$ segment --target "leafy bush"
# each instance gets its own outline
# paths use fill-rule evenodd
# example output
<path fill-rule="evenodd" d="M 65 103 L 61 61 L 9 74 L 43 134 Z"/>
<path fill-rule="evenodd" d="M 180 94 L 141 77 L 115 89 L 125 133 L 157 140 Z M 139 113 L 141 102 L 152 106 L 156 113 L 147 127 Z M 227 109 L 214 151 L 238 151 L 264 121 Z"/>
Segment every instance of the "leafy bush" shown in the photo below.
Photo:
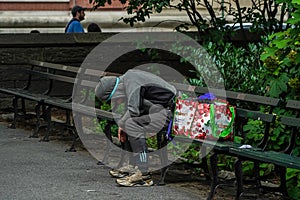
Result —
<path fill-rule="evenodd" d="M 268 88 L 267 95 L 274 97 L 280 97 L 284 101 L 288 99 L 300 99 L 300 28 L 299 30 L 300 23 L 300 0 L 289 0 L 288 2 L 292 7 L 294 12 L 291 15 L 287 22 L 290 23 L 292 28 L 290 28 L 283 32 L 279 32 L 271 35 L 266 40 L 268 45 L 265 47 L 264 52 L 261 56 L 261 61 L 262 59 L 265 72 L 263 78 L 265 86 Z M 288 169 L 286 176 L 287 178 L 287 187 L 289 191 L 289 195 L 294 199 L 300 199 L 300 170 Z M 275 128 L 271 140 L 275 144 L 280 144 L 287 140 L 289 136 L 289 130 L 285 130 L 284 127 L 280 127 L 281 130 Z M 299 137 L 296 142 L 298 145 L 294 152 L 295 155 L 299 156 L 299 142 L 300 144 Z M 283 114 L 287 115 L 291 113 L 283 113 L 283 110 L 278 109 L 276 114 Z M 285 2 L 281 0 L 277 0 L 278 3 Z M 274 149 L 279 146 L 274 145 Z"/>
<path fill-rule="evenodd" d="M 237 91 L 241 91 L 247 93 L 258 94 L 262 94 L 263 88 L 257 83 L 261 78 L 261 73 L 263 69 L 262 64 L 259 60 L 260 55 L 263 49 L 261 44 L 249 44 L 245 47 L 237 47 L 231 43 L 217 43 L 209 42 L 203 46 L 211 58 L 213 63 L 215 63 L 217 68 L 221 74 L 223 79 L 224 85 L 226 90 Z M 202 66 L 198 66 L 197 73 L 198 79 L 190 79 L 191 85 L 206 86 L 206 84 L 203 78 L 199 72 L 202 72 Z"/>
<path fill-rule="evenodd" d="M 300 0 L 292 0 L 295 10 L 288 22 L 291 23 L 293 28 L 290 28 L 285 31 L 276 33 L 269 36 L 266 41 L 268 44 L 264 49 L 261 59 L 263 61 L 265 69 L 263 80 L 265 80 L 265 85 L 270 88 L 268 90 L 268 95 L 275 97 L 280 97 L 284 99 L 291 99 L 297 96 L 299 99 L 300 91 L 300 79 L 299 81 L 300 73 L 300 28 L 299 30 L 300 22 Z"/>

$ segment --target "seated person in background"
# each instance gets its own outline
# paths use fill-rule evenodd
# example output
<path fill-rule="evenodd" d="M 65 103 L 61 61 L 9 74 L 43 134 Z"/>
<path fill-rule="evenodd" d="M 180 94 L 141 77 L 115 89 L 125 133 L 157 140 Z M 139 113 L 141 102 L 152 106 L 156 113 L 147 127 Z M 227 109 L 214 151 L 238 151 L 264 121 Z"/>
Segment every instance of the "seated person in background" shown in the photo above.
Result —
<path fill-rule="evenodd" d="M 90 23 L 87 28 L 87 31 L 90 32 L 102 32 L 100 27 L 98 27 L 100 26 L 95 23 Z"/>

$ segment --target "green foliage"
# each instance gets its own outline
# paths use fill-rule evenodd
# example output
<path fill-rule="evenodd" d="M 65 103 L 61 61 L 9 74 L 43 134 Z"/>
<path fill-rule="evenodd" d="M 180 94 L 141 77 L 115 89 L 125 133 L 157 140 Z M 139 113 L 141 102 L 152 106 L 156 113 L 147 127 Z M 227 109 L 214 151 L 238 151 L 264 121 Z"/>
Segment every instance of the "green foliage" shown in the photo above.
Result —
<path fill-rule="evenodd" d="M 200 163 L 201 161 L 201 150 L 200 146 L 195 144 L 191 144 L 176 142 L 177 143 L 170 142 L 167 147 L 170 153 L 171 152 L 176 157 L 180 157 L 186 159 L 186 162 L 191 163 L 197 162 Z M 184 152 L 182 151 L 185 150 Z"/>
<path fill-rule="evenodd" d="M 286 31 L 275 33 L 271 35 L 266 39 L 267 45 L 264 50 L 264 52 L 261 56 L 261 60 L 263 61 L 265 70 L 266 72 L 264 77 L 265 84 L 268 88 L 268 95 L 275 97 L 280 97 L 284 99 L 290 99 L 300 95 L 300 79 L 299 81 L 300 74 L 299 65 L 300 67 L 300 28 L 299 30 L 300 21 L 298 17 L 300 16 L 300 6 L 298 1 L 292 1 L 292 4 L 294 11 L 291 15 L 293 16 L 287 21 L 291 24 L 292 28 L 287 29 Z"/>
<path fill-rule="evenodd" d="M 97 133 L 103 133 L 104 130 L 107 123 L 107 120 L 101 119 L 93 119 L 93 121 L 95 129 L 94 131 Z M 111 109 L 111 105 L 106 102 L 102 101 L 101 102 L 97 100 L 96 100 L 95 104 L 99 106 L 95 106 L 102 110 L 109 111 Z M 113 137 L 117 137 L 118 135 L 118 126 L 115 124 L 113 124 L 111 128 L 111 133 Z M 92 98 L 95 98 L 95 96 L 92 96 Z"/>
<path fill-rule="evenodd" d="M 187 150 L 186 150 L 182 156 L 188 160 L 186 161 L 190 163 L 197 162 L 201 162 L 200 155 L 201 154 L 200 151 L 200 147 L 199 145 L 191 144 Z"/>
<path fill-rule="evenodd" d="M 261 93 L 263 88 L 257 83 L 261 79 L 262 69 L 262 65 L 259 61 L 259 57 L 263 47 L 259 44 L 249 44 L 245 47 L 237 47 L 230 43 L 217 44 L 212 42 L 209 42 L 203 46 L 206 50 L 210 57 L 204 59 L 210 59 L 215 64 L 223 79 L 225 88 L 228 90 L 237 91 L 242 91 L 248 93 L 256 94 Z M 197 72 L 199 79 L 190 79 L 190 83 L 194 85 L 202 86 L 206 86 L 206 84 L 202 74 L 198 73 L 199 72 L 203 72 L 205 70 L 202 66 L 198 66 Z"/>
<path fill-rule="evenodd" d="M 262 177 L 268 177 L 269 175 L 273 175 L 273 172 L 275 168 L 273 164 L 267 163 L 260 163 L 259 166 L 259 175 Z M 251 176 L 253 177 L 255 176 L 254 171 L 254 163 L 251 161 L 245 161 L 242 166 L 243 174 L 244 174 L 251 177 Z"/>
<path fill-rule="evenodd" d="M 191 28 L 196 28 L 199 33 L 204 31 L 214 29 L 223 30 L 232 29 L 224 26 L 228 22 L 224 16 L 233 19 L 233 23 L 240 24 L 243 22 L 252 22 L 254 30 L 263 30 L 266 32 L 270 32 L 276 30 L 281 30 L 284 17 L 290 10 L 289 3 L 291 1 L 264 1 L 263 3 L 260 1 L 251 1 L 250 7 L 240 6 L 240 0 L 232 1 L 228 0 L 220 1 L 196 0 L 181 0 L 177 1 L 173 0 L 150 0 L 146 1 L 142 0 L 119 0 L 124 5 L 124 9 L 127 11 L 127 17 L 122 17 L 119 19 L 124 21 L 123 22 L 132 26 L 139 22 L 144 22 L 151 17 L 151 14 L 160 13 L 165 9 L 174 9 L 180 12 L 184 12 L 188 18 L 189 22 L 182 21 L 175 29 L 179 31 L 185 31 Z M 89 0 L 95 9 L 112 3 L 112 0 Z M 198 7 L 200 6 L 204 7 L 209 15 L 208 18 Z M 215 9 L 216 5 L 220 10 Z M 218 14 L 220 11 L 222 15 Z"/>
<path fill-rule="evenodd" d="M 218 158 L 218 168 L 220 169 L 233 171 L 234 169 L 234 164 L 235 158 L 231 156 L 223 155 L 219 155 Z"/>
<path fill-rule="evenodd" d="M 300 0 L 291 0 L 293 1 L 288 1 L 293 9 L 292 17 L 286 22 L 290 23 L 292 28 L 290 28 L 285 31 L 272 34 L 266 39 L 267 45 L 264 49 L 264 52 L 261 56 L 265 72 L 263 77 L 264 83 L 267 89 L 267 95 L 274 97 L 279 97 L 284 100 L 289 99 L 296 99 L 300 97 L 300 55 L 300 22 L 299 18 L 300 14 Z M 270 141 L 274 150 L 282 149 L 289 139 L 290 130 L 277 123 L 273 129 L 271 138 Z M 287 183 L 289 190 L 289 195 L 294 199 L 299 199 L 300 194 L 299 185 L 300 180 L 299 171 L 291 169 L 288 169 L 287 178 Z M 290 113 L 286 113 L 282 110 L 279 109 L 275 111 L 279 115 L 287 115 Z M 299 156 L 299 145 L 294 152 Z M 299 144 L 299 139 L 295 142 Z"/>
<path fill-rule="evenodd" d="M 275 168 L 273 164 L 269 163 L 261 163 L 259 164 L 260 172 L 260 176 L 266 176 L 272 174 L 272 172 L 273 172 Z"/>
<path fill-rule="evenodd" d="M 157 143 L 157 139 L 156 136 L 152 136 L 154 137 L 147 137 L 146 140 L 147 145 L 149 148 L 158 149 Z"/>
<path fill-rule="evenodd" d="M 248 175 L 253 175 L 254 164 L 253 162 L 245 161 L 247 162 L 243 162 L 242 169 L 244 174 L 250 176 Z"/>
<path fill-rule="evenodd" d="M 257 145 L 261 140 L 263 138 L 264 132 L 264 128 L 263 130 L 264 125 L 262 121 L 254 120 L 249 120 L 247 124 L 244 127 L 243 131 L 244 131 L 246 135 L 245 142 L 247 144 L 251 144 L 253 146 L 257 146 Z"/>
<path fill-rule="evenodd" d="M 300 170 L 295 169 L 291 169 L 289 168 L 288 167 L 286 176 L 287 182 L 287 184 L 288 192 L 291 197 L 292 198 L 296 200 L 296 199 L 300 199 L 300 189 L 299 191 L 300 185 Z"/>

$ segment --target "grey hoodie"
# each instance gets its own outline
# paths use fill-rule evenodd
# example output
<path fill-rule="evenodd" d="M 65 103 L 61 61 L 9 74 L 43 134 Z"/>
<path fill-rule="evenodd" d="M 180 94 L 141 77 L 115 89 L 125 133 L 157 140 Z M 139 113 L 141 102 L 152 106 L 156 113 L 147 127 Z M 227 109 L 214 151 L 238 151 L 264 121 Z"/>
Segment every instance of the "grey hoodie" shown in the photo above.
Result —
<path fill-rule="evenodd" d="M 176 88 L 161 78 L 151 73 L 139 70 L 131 69 L 133 70 L 128 70 L 125 74 L 119 77 L 120 78 L 116 90 L 112 96 L 111 102 L 112 102 L 113 113 L 119 114 L 123 117 L 117 119 L 118 126 L 122 127 L 127 119 L 149 114 L 149 109 L 155 105 L 160 105 L 164 107 L 168 107 L 174 98 L 176 94 Z M 112 87 L 111 84 L 107 84 L 111 86 L 107 89 L 112 91 Z M 124 105 L 123 109 L 120 109 L 120 105 Z M 116 83 L 115 79 L 110 81 Z"/>

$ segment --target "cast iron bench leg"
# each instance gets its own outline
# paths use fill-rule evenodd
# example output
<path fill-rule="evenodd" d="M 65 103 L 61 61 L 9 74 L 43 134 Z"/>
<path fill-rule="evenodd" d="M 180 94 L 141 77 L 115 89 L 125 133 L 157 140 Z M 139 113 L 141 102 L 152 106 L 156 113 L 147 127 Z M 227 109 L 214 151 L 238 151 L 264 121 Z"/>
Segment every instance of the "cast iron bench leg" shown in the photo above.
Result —
<path fill-rule="evenodd" d="M 76 152 L 76 148 L 75 147 L 76 143 L 79 139 L 79 136 L 76 130 L 76 128 L 72 128 L 70 131 L 72 132 L 74 139 L 73 137 L 73 141 L 71 147 L 65 150 L 65 152 Z"/>
<path fill-rule="evenodd" d="M 162 168 L 161 171 L 161 175 L 160 179 L 156 185 L 163 186 L 161 185 L 165 185 L 165 181 L 164 183 L 166 175 L 168 170 L 168 166 L 166 166 Z"/>
<path fill-rule="evenodd" d="M 104 130 L 104 132 L 108 140 L 107 139 L 107 144 L 104 157 L 103 159 L 103 163 L 107 163 L 108 161 L 108 157 L 111 147 L 112 142 L 111 129 L 112 123 L 110 122 L 108 122 L 105 127 Z"/>
<path fill-rule="evenodd" d="M 16 95 L 13 99 L 12 103 L 13 103 L 14 112 L 14 116 L 12 124 L 9 126 L 10 128 L 15 129 L 16 127 L 16 123 L 18 115 L 18 98 Z"/>
<path fill-rule="evenodd" d="M 235 173 L 237 184 L 236 196 L 236 200 L 240 199 L 241 195 L 242 197 L 243 191 L 242 174 L 242 160 L 238 158 L 235 162 L 234 166 L 235 168 Z"/>
<path fill-rule="evenodd" d="M 167 173 L 168 167 L 168 155 L 167 148 L 166 146 L 168 142 L 166 136 L 165 138 L 165 134 L 166 130 L 162 130 L 164 131 L 160 131 L 157 135 L 157 143 L 160 155 L 159 155 L 160 157 L 161 165 L 165 167 L 162 167 L 161 172 L 160 180 L 158 181 L 156 185 L 165 185 L 165 183 L 164 181 Z"/>
<path fill-rule="evenodd" d="M 45 135 L 40 141 L 47 142 L 49 142 L 49 134 L 51 131 L 51 106 L 48 106 L 45 111 L 45 118 L 47 122 L 47 129 Z"/>
<path fill-rule="evenodd" d="M 75 147 L 78 140 L 79 142 L 79 135 L 76 129 L 75 123 L 73 118 L 72 123 L 71 125 L 71 112 L 67 110 L 66 113 L 66 122 L 67 128 L 66 128 L 69 132 L 70 133 L 73 135 L 73 140 L 70 148 L 66 149 L 65 152 L 76 152 L 76 148 Z M 78 126 L 82 127 L 82 125 L 80 121 L 78 120 L 77 122 L 81 124 Z M 75 115 L 74 117 L 76 118 Z"/>
<path fill-rule="evenodd" d="M 25 100 L 26 99 L 21 99 L 22 106 L 21 110 L 22 110 L 23 115 L 26 115 Z"/>
<path fill-rule="evenodd" d="M 259 163 L 259 162 L 254 161 L 254 170 L 256 185 L 257 188 L 260 189 L 262 188 L 261 185 L 260 175 L 259 170 L 260 172 Z"/>
<path fill-rule="evenodd" d="M 218 185 L 218 165 L 217 167 L 218 162 L 217 157 L 218 159 L 218 154 L 215 152 L 213 152 L 210 157 L 211 172 L 212 174 L 211 187 L 209 195 L 207 199 L 208 200 L 212 200 L 214 196 L 216 189 Z"/>
<path fill-rule="evenodd" d="M 79 141 L 79 136 L 77 128 L 81 130 L 83 133 L 82 129 L 83 125 L 82 124 L 81 117 L 76 114 L 73 115 L 73 119 L 72 122 L 73 126 L 71 126 L 71 112 L 66 112 L 67 116 L 66 123 L 66 125 L 67 123 L 69 128 L 67 128 L 71 133 L 73 136 L 73 141 L 71 147 L 65 150 L 65 152 L 76 152 L 76 150 L 75 146 L 77 141 Z M 75 124 L 75 120 L 78 124 L 78 125 L 76 128 Z"/>
<path fill-rule="evenodd" d="M 206 155 L 207 149 L 206 147 L 202 145 L 201 148 L 201 154 L 204 155 L 201 160 L 201 167 L 203 170 L 204 171 L 206 180 L 211 180 L 211 178 L 209 174 L 209 170 L 207 161 L 207 157 Z"/>
<path fill-rule="evenodd" d="M 168 166 L 168 155 L 167 148 L 163 148 L 165 149 L 160 149 L 161 165 L 165 167 L 162 167 L 161 171 L 161 175 L 160 179 L 157 184 L 158 185 L 165 185 L 165 178 L 169 167 Z"/>
<path fill-rule="evenodd" d="M 284 198 L 288 198 L 288 194 L 286 184 L 286 168 L 284 167 L 277 167 L 279 168 L 280 176 L 280 188 L 282 195 L 283 193 Z"/>
<path fill-rule="evenodd" d="M 277 166 L 276 164 L 275 168 L 276 172 L 278 172 L 280 176 L 280 183 L 279 187 L 262 186 L 262 189 L 267 191 L 276 192 L 280 192 L 282 195 L 284 200 L 285 199 L 290 200 L 289 196 L 288 195 L 286 184 L 286 167 L 281 166 Z"/>
<path fill-rule="evenodd" d="M 41 104 L 39 103 L 35 106 L 35 110 L 37 121 L 35 129 L 32 135 L 28 136 L 31 138 L 38 138 L 38 133 L 41 127 L 41 109 L 40 111 Z"/>

